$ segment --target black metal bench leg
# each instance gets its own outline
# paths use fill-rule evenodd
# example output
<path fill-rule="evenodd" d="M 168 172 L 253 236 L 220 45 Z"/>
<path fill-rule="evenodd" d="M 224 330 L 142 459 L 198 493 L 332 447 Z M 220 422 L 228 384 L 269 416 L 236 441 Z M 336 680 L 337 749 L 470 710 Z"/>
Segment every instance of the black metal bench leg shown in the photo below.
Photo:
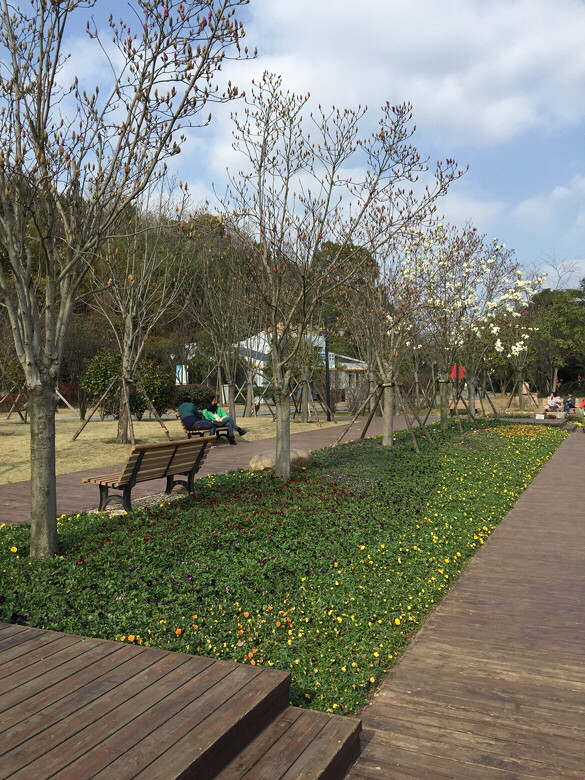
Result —
<path fill-rule="evenodd" d="M 99 505 L 98 511 L 104 511 L 108 503 L 108 497 L 109 491 L 108 486 L 103 485 L 99 485 L 100 496 Z"/>
<path fill-rule="evenodd" d="M 131 500 L 131 496 L 132 486 L 128 485 L 123 488 L 122 503 L 125 510 L 129 513 L 132 511 Z"/>

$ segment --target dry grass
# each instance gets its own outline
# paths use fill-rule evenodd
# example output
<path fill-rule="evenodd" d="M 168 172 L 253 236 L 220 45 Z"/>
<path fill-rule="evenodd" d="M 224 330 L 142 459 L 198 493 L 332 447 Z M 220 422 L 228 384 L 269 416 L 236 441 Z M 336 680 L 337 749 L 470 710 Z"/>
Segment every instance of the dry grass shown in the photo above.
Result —
<path fill-rule="evenodd" d="M 79 420 L 71 420 L 71 410 L 58 411 L 56 429 L 56 472 L 60 474 L 116 465 L 123 462 L 128 452 L 128 446 L 115 444 L 117 421 L 93 419 L 84 429 L 76 441 L 71 440 L 80 425 Z M 6 421 L 6 415 L 0 415 L 0 484 L 30 479 L 29 426 L 22 423 L 19 419 Z M 247 430 L 246 439 L 251 441 L 275 437 L 275 424 L 268 415 L 255 418 L 238 418 L 238 423 Z M 155 419 L 134 423 L 136 443 L 167 441 L 166 434 Z M 178 421 L 174 418 L 163 421 L 174 438 L 184 438 L 184 434 Z M 315 429 L 316 422 L 304 424 L 291 420 L 291 433 Z M 323 426 L 329 427 L 336 424 L 322 422 Z M 222 437 L 221 442 L 228 446 L 226 440 Z"/>

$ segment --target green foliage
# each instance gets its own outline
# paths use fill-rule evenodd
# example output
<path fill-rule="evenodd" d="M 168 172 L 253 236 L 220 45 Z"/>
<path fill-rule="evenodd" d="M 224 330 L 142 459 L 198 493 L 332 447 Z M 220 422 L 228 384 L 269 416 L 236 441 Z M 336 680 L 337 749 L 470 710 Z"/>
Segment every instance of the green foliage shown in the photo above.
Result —
<path fill-rule="evenodd" d="M 543 393 L 549 393 L 552 387 L 554 369 L 563 367 L 574 361 L 581 366 L 585 365 L 585 310 L 581 292 L 577 290 L 556 290 L 544 289 L 534 297 L 530 309 L 530 316 L 536 330 L 534 340 L 533 361 L 539 388 Z"/>
<path fill-rule="evenodd" d="M 121 356 L 104 348 L 88 364 L 83 381 L 83 385 L 90 398 L 95 401 L 102 396 L 112 381 L 115 381 L 110 391 L 102 403 L 100 411 L 102 416 L 109 415 L 117 416 L 119 409 L 119 401 L 121 385 Z M 143 387 L 158 413 L 162 414 L 174 405 L 174 377 L 170 369 L 150 360 L 143 360 L 139 368 L 139 376 Z M 129 395 L 131 414 L 140 420 L 148 408 L 143 395 L 132 386 Z"/>
<path fill-rule="evenodd" d="M 291 699 L 297 705 L 348 714 L 363 705 L 372 687 L 395 662 L 404 647 L 460 573 L 465 561 L 475 554 L 567 433 L 556 428 L 482 421 L 479 432 L 465 422 L 460 436 L 455 422 L 444 432 L 434 429 L 435 447 L 420 438 L 421 455 L 414 455 L 407 434 L 399 434 L 390 453 L 376 437 L 314 452 L 314 464 L 287 484 L 273 477 L 241 472 L 198 479 L 193 496 L 124 516 L 83 515 L 59 518 L 60 557 L 42 561 L 27 559 L 29 526 L 0 527 L 0 568 L 3 572 L 0 599 L 0 620 L 289 670 L 292 675 Z"/>
<path fill-rule="evenodd" d="M 141 384 L 158 414 L 161 415 L 170 409 L 174 404 L 175 391 L 174 376 L 168 367 L 161 366 L 160 364 L 152 360 L 143 360 L 139 369 L 139 375 Z M 146 409 L 146 404 L 141 393 L 137 394 L 133 391 L 138 397 L 144 404 Z M 131 399 L 131 409 L 132 407 L 132 397 Z"/>
<path fill-rule="evenodd" d="M 102 417 L 108 414 L 117 414 L 119 403 L 121 368 L 121 360 L 119 355 L 107 349 L 102 349 L 89 363 L 86 369 L 82 384 L 91 401 L 97 401 L 106 391 L 111 382 L 115 382 L 110 392 L 100 405 L 100 413 Z"/>
<path fill-rule="evenodd" d="M 254 386 L 254 397 L 262 397 L 267 400 L 272 401 L 274 400 L 274 388 L 271 384 L 269 387 Z"/>
<path fill-rule="evenodd" d="M 193 403 L 199 410 L 205 407 L 209 399 L 215 392 L 206 384 L 190 384 L 176 388 L 175 395 L 175 405 L 177 406 L 186 401 Z"/>

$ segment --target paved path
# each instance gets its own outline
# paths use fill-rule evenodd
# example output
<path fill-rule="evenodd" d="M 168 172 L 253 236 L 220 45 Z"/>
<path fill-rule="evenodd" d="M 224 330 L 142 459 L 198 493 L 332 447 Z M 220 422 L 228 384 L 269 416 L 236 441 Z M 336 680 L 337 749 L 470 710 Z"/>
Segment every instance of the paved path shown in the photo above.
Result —
<path fill-rule="evenodd" d="M 121 464 L 91 469 L 57 476 L 57 510 L 59 515 L 98 509 L 99 493 L 96 485 L 81 483 L 82 477 L 93 476 L 106 473 L 114 473 L 121 468 Z M 239 469 L 246 469 L 250 459 L 255 455 L 275 447 L 275 438 L 252 441 L 247 441 L 245 437 L 237 437 L 238 442 L 237 446 L 231 446 L 222 438 L 218 446 L 213 448 L 206 460 L 203 476 L 212 473 L 220 474 Z M 0 523 L 13 523 L 28 522 L 30 517 L 30 485 L 28 480 L 0 485 Z M 319 449 L 334 443 L 342 432 L 344 426 L 321 428 L 291 435 L 291 447 L 306 449 Z M 166 479 L 137 484 L 132 492 L 133 500 L 164 491 L 166 484 Z M 343 441 L 348 441 L 359 437 L 365 423 L 362 418 L 349 431 Z M 368 435 L 379 435 L 382 431 L 382 419 L 375 417 L 368 430 Z M 404 429 L 405 425 L 403 417 L 396 417 L 394 423 L 396 431 Z"/>
<path fill-rule="evenodd" d="M 361 714 L 363 725 L 362 754 L 348 775 L 349 780 L 412 778 L 454 778 L 487 780 L 513 778 L 585 778 L 585 492 L 582 487 L 585 470 L 585 436 L 578 430 L 567 438 L 472 561 Z"/>

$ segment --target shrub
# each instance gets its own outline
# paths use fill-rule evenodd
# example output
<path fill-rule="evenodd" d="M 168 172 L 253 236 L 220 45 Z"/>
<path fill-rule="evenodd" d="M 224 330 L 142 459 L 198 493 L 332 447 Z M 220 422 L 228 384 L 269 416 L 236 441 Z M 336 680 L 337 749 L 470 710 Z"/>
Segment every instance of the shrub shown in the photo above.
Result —
<path fill-rule="evenodd" d="M 174 377 L 170 371 L 165 369 L 150 359 L 141 363 L 139 373 L 141 384 L 158 414 L 162 415 L 172 407 L 174 403 L 174 396 L 175 390 Z M 146 408 L 146 403 L 141 393 L 138 393 L 139 399 L 144 405 L 144 411 Z"/>
<path fill-rule="evenodd" d="M 206 384 L 196 384 L 196 383 L 176 387 L 174 392 L 175 394 L 175 407 L 186 401 L 194 404 L 199 410 L 205 407 L 209 399 L 215 392 Z"/>
<path fill-rule="evenodd" d="M 88 365 L 83 382 L 83 386 L 92 400 L 97 400 L 106 390 L 111 382 L 115 380 L 111 390 L 101 404 L 100 411 L 102 418 L 106 415 L 118 416 L 121 384 L 121 360 L 119 356 L 106 349 L 100 351 Z M 138 374 L 142 385 L 158 414 L 162 414 L 172 407 L 174 402 L 174 377 L 169 370 L 164 369 L 153 361 L 145 360 L 140 365 Z M 142 393 L 135 388 L 131 386 L 129 395 L 130 409 L 134 417 L 141 419 L 148 407 L 147 403 Z"/>
<path fill-rule="evenodd" d="M 99 411 L 102 418 L 109 414 L 114 416 L 118 415 L 120 388 L 121 366 L 120 357 L 107 349 L 102 349 L 89 363 L 86 369 L 82 384 L 92 402 L 98 400 L 107 389 L 112 381 L 116 380 L 106 398 L 101 402 Z"/>

